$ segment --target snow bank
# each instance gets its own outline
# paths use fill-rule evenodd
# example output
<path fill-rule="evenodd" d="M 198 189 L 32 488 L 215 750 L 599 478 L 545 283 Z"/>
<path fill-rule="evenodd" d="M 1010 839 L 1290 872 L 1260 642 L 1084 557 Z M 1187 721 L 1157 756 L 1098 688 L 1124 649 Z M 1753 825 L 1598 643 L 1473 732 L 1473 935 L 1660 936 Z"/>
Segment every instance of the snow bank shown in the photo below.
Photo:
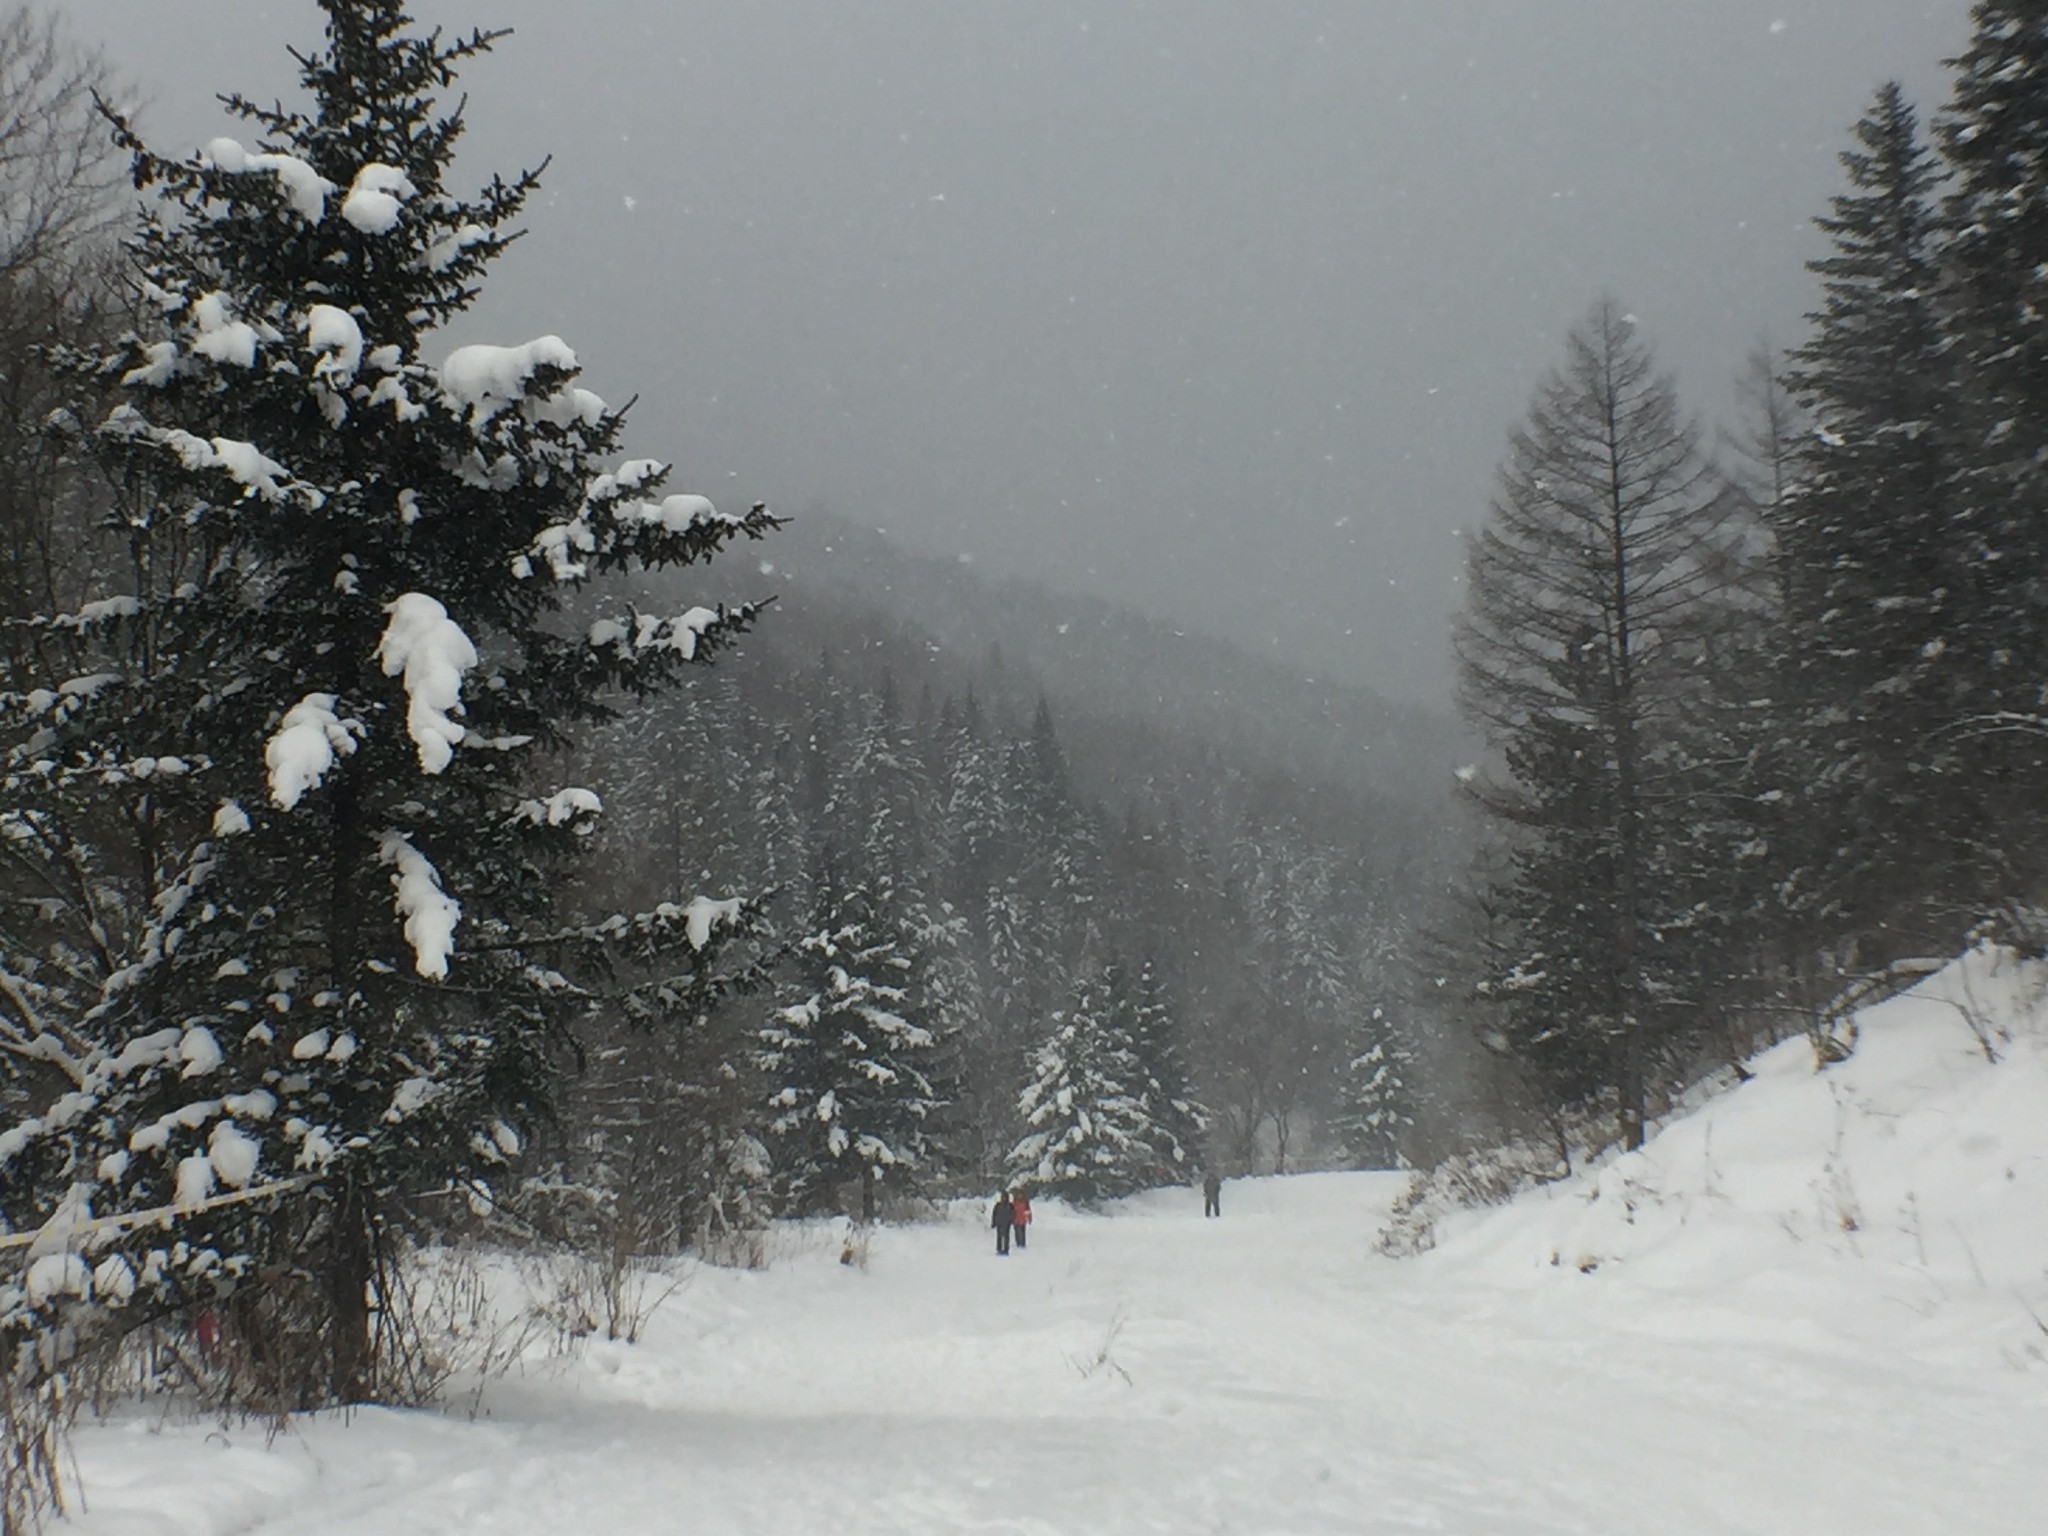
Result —
<path fill-rule="evenodd" d="M 1896 1341 L 1902 1333 L 1984 1354 L 2018 1347 L 2041 1336 L 2033 1316 L 2048 1317 L 2048 967 L 1987 948 L 1969 955 L 1910 991 L 1858 1015 L 1858 1046 L 1847 1061 L 1819 1072 L 1804 1038 L 1786 1042 L 1751 1062 L 1752 1078 L 1666 1125 L 1641 1149 L 1492 1211 L 1463 1211 L 1442 1220 L 1437 1250 L 1417 1263 L 1541 1287 L 1562 1287 L 1659 1313 L 1655 1326 L 1674 1327 L 1677 1306 L 1722 1309 L 1742 1292 L 1815 1328 L 1868 1344 Z"/>
<path fill-rule="evenodd" d="M 984 1197 L 874 1231 L 851 1264 L 844 1222 L 787 1223 L 765 1234 L 766 1271 L 688 1265 L 636 1345 L 593 1340 L 567 1360 L 536 1339 L 523 1370 L 487 1385 L 467 1413 L 303 1414 L 281 1435 L 145 1406 L 80 1432 L 81 1535 L 272 1530 L 359 1536 L 396 1529 L 548 1536 L 567 1531 L 693 1530 L 935 1536 L 968 1530 L 1053 1532 L 1276 1531 L 1332 1536 L 1382 1529 L 1530 1536 L 1775 1536 L 1787 1532 L 2038 1536 L 2047 1500 L 2048 1347 L 2037 1324 L 2048 1254 L 2048 971 L 1984 953 L 1863 1017 L 1857 1054 L 1818 1076 L 1802 1041 L 1760 1058 L 1755 1080 L 1668 1124 L 1643 1152 L 1515 1205 L 1451 1217 L 1434 1253 L 1393 1262 L 1371 1248 L 1400 1176 L 1356 1173 L 1226 1181 L 1220 1220 L 1204 1220 L 1198 1190 L 1162 1189 L 1087 1215 L 1040 1200 L 1027 1251 L 995 1258 Z M 104 1283 L 58 1255 L 37 1279 L 53 1296 Z M 393 1094 L 394 1120 L 430 1104 L 434 1084 L 421 1077 Z M 293 1122 L 303 1167 L 333 1154 L 321 1129 Z M 194 1182 L 243 1172 L 205 1158 Z"/>

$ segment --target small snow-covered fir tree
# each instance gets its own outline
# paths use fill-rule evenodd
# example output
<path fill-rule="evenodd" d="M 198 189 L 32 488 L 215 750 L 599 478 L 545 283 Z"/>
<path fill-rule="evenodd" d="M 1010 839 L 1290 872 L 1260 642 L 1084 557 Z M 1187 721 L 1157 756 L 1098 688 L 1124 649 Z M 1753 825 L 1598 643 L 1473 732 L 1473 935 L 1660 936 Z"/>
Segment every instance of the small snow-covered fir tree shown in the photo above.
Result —
<path fill-rule="evenodd" d="M 1352 1029 L 1353 1054 L 1347 1066 L 1338 1129 L 1348 1149 L 1364 1166 L 1379 1168 L 1402 1166 L 1401 1137 L 1414 1123 L 1410 1054 L 1383 1008 L 1376 1007 Z"/>
<path fill-rule="evenodd" d="M 1129 1039 L 1147 1122 L 1147 1140 L 1152 1152 L 1148 1183 L 1185 1183 L 1205 1159 L 1206 1112 L 1192 1091 L 1179 1025 L 1157 965 L 1148 958 L 1132 977 L 1120 964 L 1112 964 L 1105 977 L 1116 1028 Z"/>
<path fill-rule="evenodd" d="M 912 1021 L 913 962 L 903 951 L 883 900 L 868 887 L 841 880 L 834 858 L 825 859 L 810 930 L 793 946 L 800 1000 L 777 1008 L 761 1032 L 760 1068 L 770 1088 L 770 1138 L 792 1207 L 806 1212 L 832 1208 L 849 1182 L 860 1181 L 862 1220 L 874 1219 L 879 1185 L 906 1182 L 933 1156 L 928 1123 L 940 1103 L 930 1076 L 938 1042 L 932 1031 Z"/>
<path fill-rule="evenodd" d="M 665 465 L 615 458 L 623 417 L 579 384 L 575 354 L 551 335 L 516 346 L 437 347 L 435 329 L 467 307 L 536 183 L 528 174 L 461 198 L 446 183 L 463 116 L 436 101 L 492 36 L 417 35 L 397 0 L 322 0 L 327 44 L 301 59 L 304 111 L 229 99 L 258 142 L 218 138 L 192 159 L 165 159 L 116 123 L 151 207 L 135 247 L 150 329 L 80 367 L 90 386 L 117 385 L 114 408 L 64 422 L 107 477 L 127 547 L 130 583 L 70 614 L 44 616 L 40 671 L 0 696 L 0 833 L 10 920 L 0 922 L 0 1041 L 26 1041 L 47 1082 L 34 1117 L 0 1128 L 0 1231 L 42 1230 L 27 1286 L 0 1286 L 0 1339 L 12 1361 L 56 1358 L 31 1344 L 188 1305 L 231 1303 L 248 1333 L 304 1346 L 270 1389 L 283 1404 L 377 1394 L 372 1328 L 387 1217 L 398 1200 L 450 1187 L 482 1189 L 550 1110 L 553 1042 L 599 1001 L 610 952 L 631 949 L 648 983 L 611 1003 L 646 1019 L 699 1006 L 719 937 L 745 920 L 740 903 L 704 900 L 590 922 L 555 911 L 553 872 L 574 856 L 600 807 L 596 793 L 538 777 L 579 725 L 672 681 L 747 625 L 751 608 L 649 614 L 580 596 L 591 577 L 701 561 L 773 520 L 662 491 Z"/>
<path fill-rule="evenodd" d="M 1156 1127 L 1144 1104 L 1144 1076 L 1128 1038 L 1114 1029 L 1099 982 L 1084 979 L 1076 988 L 1069 1008 L 1051 1017 L 1049 1032 L 1033 1058 L 1033 1079 L 1020 1097 L 1019 1108 L 1028 1129 L 1010 1156 L 1011 1182 L 1087 1204 L 1128 1194 L 1152 1184 L 1156 1158 Z"/>

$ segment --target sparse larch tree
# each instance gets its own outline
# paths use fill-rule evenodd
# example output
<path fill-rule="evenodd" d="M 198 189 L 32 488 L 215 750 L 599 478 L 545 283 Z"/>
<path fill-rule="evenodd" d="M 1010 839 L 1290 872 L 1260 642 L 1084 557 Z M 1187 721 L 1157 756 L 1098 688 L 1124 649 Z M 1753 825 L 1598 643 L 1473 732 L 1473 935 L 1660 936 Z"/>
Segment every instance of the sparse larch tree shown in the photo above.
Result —
<path fill-rule="evenodd" d="M 1629 316 L 1604 299 L 1568 339 L 1566 361 L 1540 386 L 1526 424 L 1514 434 L 1489 521 L 1470 549 L 1468 604 L 1456 637 L 1464 706 L 1498 751 L 1503 771 L 1479 786 L 1483 803 L 1508 828 L 1514 864 L 1501 898 L 1513 936 L 1513 963 L 1489 983 L 1512 1047 L 1563 1098 L 1617 1095 L 1621 1136 L 1632 1147 L 1642 1141 L 1653 1058 L 1671 1055 L 1670 1033 L 1683 1027 L 1692 953 L 1669 936 L 1674 870 L 1691 771 L 1682 726 L 1738 560 L 1739 506 L 1702 458 L 1698 435 Z"/>

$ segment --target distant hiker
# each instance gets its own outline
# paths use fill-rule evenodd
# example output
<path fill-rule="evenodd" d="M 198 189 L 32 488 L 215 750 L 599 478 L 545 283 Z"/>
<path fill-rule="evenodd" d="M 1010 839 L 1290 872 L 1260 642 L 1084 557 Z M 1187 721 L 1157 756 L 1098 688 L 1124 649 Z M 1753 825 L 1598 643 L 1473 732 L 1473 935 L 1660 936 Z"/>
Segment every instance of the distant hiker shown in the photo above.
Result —
<path fill-rule="evenodd" d="M 1001 1256 L 1007 1256 L 1009 1252 L 1015 1216 L 1015 1208 L 1009 1192 L 1001 1192 L 993 1210 L 991 1224 L 996 1234 L 996 1253 Z"/>
<path fill-rule="evenodd" d="M 1222 1181 L 1217 1173 L 1210 1171 L 1204 1176 L 1203 1189 L 1205 1204 L 1204 1213 L 1205 1217 L 1220 1217 L 1220 1192 Z"/>
<path fill-rule="evenodd" d="M 1032 1218 L 1031 1202 L 1027 1194 L 1020 1191 L 1012 1195 L 1014 1238 L 1016 1249 L 1022 1250 L 1026 1248 L 1028 1228 Z"/>

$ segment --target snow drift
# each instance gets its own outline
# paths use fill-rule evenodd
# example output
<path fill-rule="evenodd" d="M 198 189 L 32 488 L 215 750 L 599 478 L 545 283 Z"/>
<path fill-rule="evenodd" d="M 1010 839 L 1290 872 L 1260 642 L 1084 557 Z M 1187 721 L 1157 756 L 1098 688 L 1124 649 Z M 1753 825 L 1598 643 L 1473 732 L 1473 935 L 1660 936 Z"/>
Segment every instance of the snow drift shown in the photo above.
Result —
<path fill-rule="evenodd" d="M 1525 1285 L 1575 1287 L 1643 1309 L 1693 1300 L 1716 1307 L 1794 1315 L 1866 1345 L 1941 1344 L 2018 1359 L 2048 1345 L 2048 1003 L 2048 966 L 1984 947 L 1913 988 L 1857 1015 L 1854 1054 L 1821 1071 L 1805 1038 L 1785 1042 L 1750 1062 L 1752 1078 L 1668 1121 L 1639 1152 L 1616 1156 L 1581 1176 L 1527 1193 L 1507 1208 L 1445 1216 L 1427 1267 Z"/>
<path fill-rule="evenodd" d="M 1041 1532 L 1448 1530 L 1509 1536 L 1781 1536 L 1785 1531 L 2036 1536 L 2048 1486 L 2038 1433 L 2048 1402 L 2048 1132 L 2048 968 L 1983 951 L 1861 1017 L 1855 1055 L 1819 1074 L 1803 1040 L 1760 1056 L 1753 1080 L 1673 1117 L 1644 1149 L 1507 1205 L 1443 1217 L 1436 1250 L 1410 1261 L 1377 1254 L 1373 1239 L 1404 1181 L 1388 1173 L 1229 1181 L 1220 1220 L 1204 1220 L 1198 1190 L 1154 1190 L 1092 1215 L 1041 1202 L 1029 1252 L 995 1258 L 982 1201 L 876 1234 L 865 1266 L 842 1265 L 840 1232 L 825 1222 L 777 1228 L 762 1273 L 690 1266 L 637 1345 L 599 1343 L 487 1385 L 480 1417 L 377 1411 L 306 1418 L 270 1446 L 260 1425 L 166 1424 L 149 1408 L 82 1431 L 77 1452 L 90 1504 L 79 1534 L 275 1532 L 339 1536 L 402 1528 L 515 1536 L 684 1529 L 914 1536 L 982 1529 Z"/>

